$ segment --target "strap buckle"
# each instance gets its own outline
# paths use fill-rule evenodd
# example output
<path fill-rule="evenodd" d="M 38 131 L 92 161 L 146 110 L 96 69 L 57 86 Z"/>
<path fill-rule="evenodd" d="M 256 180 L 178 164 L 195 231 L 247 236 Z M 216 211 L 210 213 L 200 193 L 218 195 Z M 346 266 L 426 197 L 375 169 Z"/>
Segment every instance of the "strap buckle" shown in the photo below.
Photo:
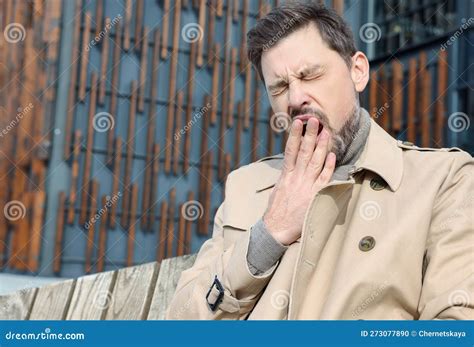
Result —
<path fill-rule="evenodd" d="M 208 305 L 212 311 L 216 311 L 218 307 L 222 301 L 224 296 L 224 289 L 221 283 L 218 279 L 216 275 L 212 284 L 206 296 L 206 300 L 208 304 Z M 214 288 L 216 288 L 217 289 L 219 293 L 217 297 L 213 303 L 209 303 L 209 297 Z"/>

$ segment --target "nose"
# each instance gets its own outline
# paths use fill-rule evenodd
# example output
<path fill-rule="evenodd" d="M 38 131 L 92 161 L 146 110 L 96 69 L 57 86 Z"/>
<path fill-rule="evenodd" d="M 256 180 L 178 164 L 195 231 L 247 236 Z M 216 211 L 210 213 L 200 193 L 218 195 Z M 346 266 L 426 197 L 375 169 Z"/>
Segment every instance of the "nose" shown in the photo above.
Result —
<path fill-rule="evenodd" d="M 297 110 L 310 105 L 310 98 L 308 94 L 304 89 L 299 80 L 294 80 L 289 84 L 288 88 L 288 92 L 287 94 L 288 98 L 289 114 L 291 114 L 292 110 Z"/>

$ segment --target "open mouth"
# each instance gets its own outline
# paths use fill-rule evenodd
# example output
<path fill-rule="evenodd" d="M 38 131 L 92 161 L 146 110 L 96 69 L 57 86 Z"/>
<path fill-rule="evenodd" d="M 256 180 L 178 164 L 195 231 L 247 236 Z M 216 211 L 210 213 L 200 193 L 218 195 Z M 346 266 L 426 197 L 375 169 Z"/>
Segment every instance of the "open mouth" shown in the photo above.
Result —
<path fill-rule="evenodd" d="M 302 136 L 304 136 L 306 132 L 306 129 L 308 120 L 306 119 L 307 120 L 303 120 L 303 125 Z M 319 125 L 317 134 L 318 136 L 321 132 L 323 128 L 323 127 L 322 123 L 319 123 Z"/>

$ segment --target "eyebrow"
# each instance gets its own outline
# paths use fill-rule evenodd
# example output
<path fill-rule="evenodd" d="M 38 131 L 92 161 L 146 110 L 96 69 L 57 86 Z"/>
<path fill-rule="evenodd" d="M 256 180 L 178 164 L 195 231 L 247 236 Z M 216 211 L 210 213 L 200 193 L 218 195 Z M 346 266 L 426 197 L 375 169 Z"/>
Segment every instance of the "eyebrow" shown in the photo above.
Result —
<path fill-rule="evenodd" d="M 299 73 L 301 75 L 307 75 L 312 73 L 319 72 L 322 70 L 323 70 L 323 65 L 319 64 L 315 64 L 313 65 L 307 66 L 302 69 Z"/>
<path fill-rule="evenodd" d="M 279 79 L 279 80 L 268 87 L 269 90 L 272 91 L 273 91 L 285 86 L 287 84 L 286 80 L 282 79 Z"/>

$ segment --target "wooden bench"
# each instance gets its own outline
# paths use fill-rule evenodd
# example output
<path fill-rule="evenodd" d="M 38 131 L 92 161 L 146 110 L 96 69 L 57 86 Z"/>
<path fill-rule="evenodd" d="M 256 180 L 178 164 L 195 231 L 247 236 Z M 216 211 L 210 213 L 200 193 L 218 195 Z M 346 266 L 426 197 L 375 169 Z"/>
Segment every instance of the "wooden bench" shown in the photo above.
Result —
<path fill-rule="evenodd" d="M 22 290 L 9 295 L 0 296 L 0 320 L 155 320 L 164 319 L 165 313 L 173 294 L 182 271 L 191 267 L 195 261 L 196 255 L 187 255 L 180 257 L 165 259 L 160 264 L 155 262 L 108 272 L 99 273 L 57 283 L 38 288 L 31 288 Z"/>

